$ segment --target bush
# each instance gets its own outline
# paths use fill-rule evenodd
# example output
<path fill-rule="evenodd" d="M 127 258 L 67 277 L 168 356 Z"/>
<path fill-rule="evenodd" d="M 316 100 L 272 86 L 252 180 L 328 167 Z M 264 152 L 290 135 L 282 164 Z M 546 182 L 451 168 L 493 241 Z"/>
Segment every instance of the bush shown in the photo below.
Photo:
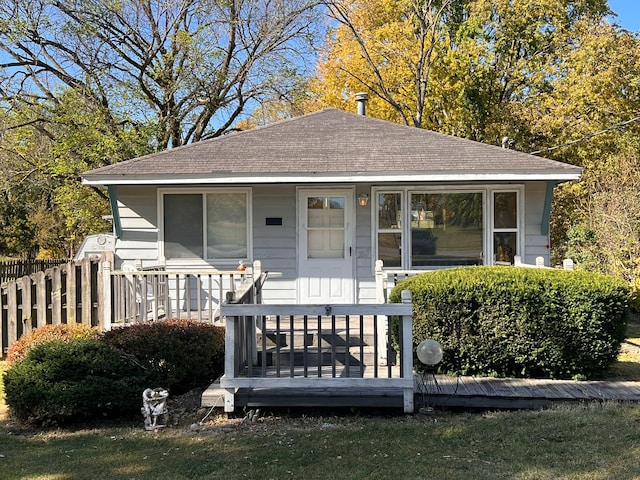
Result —
<path fill-rule="evenodd" d="M 61 324 L 57 325 L 46 325 L 32 330 L 10 346 L 7 353 L 7 361 L 8 365 L 25 357 L 28 351 L 36 345 L 53 340 L 57 340 L 68 341 L 73 339 L 86 338 L 90 338 L 97 339 L 100 335 L 99 329 L 82 324 Z"/>
<path fill-rule="evenodd" d="M 3 377 L 5 389 L 6 401 L 12 413 L 20 420 L 47 426 L 74 423 L 100 418 L 116 417 L 140 412 L 141 393 L 146 383 L 144 372 L 134 362 L 98 339 L 54 340 L 38 344 L 29 350 L 25 358 L 12 364 Z"/>
<path fill-rule="evenodd" d="M 471 267 L 430 272 L 418 275 L 398 284 L 391 293 L 391 301 L 399 303 L 401 291 L 408 288 L 412 293 L 414 310 L 413 323 L 414 345 L 427 338 L 435 339 L 442 344 L 444 355 L 439 371 L 458 374 L 550 378 L 591 378 L 600 376 L 615 362 L 624 334 L 628 312 L 629 291 L 625 283 L 599 274 L 540 269 L 493 267 Z"/>
<path fill-rule="evenodd" d="M 191 389 L 207 386 L 224 372 L 224 329 L 210 324 L 187 320 L 166 320 L 164 321 L 138 324 L 105 332 L 104 339 L 108 344 L 132 356 L 144 367 L 149 369 L 151 381 L 155 383 L 149 387 L 161 387 L 169 389 L 172 394 L 181 394 Z"/>

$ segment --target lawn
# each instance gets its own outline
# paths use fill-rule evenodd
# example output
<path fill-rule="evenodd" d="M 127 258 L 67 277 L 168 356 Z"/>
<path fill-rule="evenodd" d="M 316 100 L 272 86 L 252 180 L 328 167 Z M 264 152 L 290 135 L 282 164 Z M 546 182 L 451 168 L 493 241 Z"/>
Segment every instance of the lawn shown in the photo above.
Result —
<path fill-rule="evenodd" d="M 449 412 L 409 415 L 362 411 L 267 411 L 258 420 L 228 419 L 222 414 L 214 413 L 205 419 L 202 411 L 184 419 L 180 425 L 156 432 L 145 432 L 141 421 L 128 425 L 114 425 L 72 430 L 29 430 L 8 420 L 0 381 L 0 476 L 3 480 L 24 479 L 37 480 L 142 479 L 164 480 L 195 479 L 298 479 L 342 478 L 349 479 L 518 479 L 611 480 L 640 478 L 640 406 L 617 404 L 562 405 L 542 411 L 458 413 Z M 628 377 L 640 381 L 640 359 L 635 350 L 622 356 L 617 368 L 624 367 Z M 189 426 L 204 419 L 195 431 Z M 0 373 L 6 364 L 0 361 Z"/>
<path fill-rule="evenodd" d="M 640 347 L 640 319 L 638 315 L 634 315 L 634 316 L 627 326 L 627 341 Z"/>
<path fill-rule="evenodd" d="M 140 426 L 91 429 L 69 432 L 56 431 L 42 432 L 12 431 L 9 424 L 0 425 L 0 476 L 4 479 L 60 480 L 101 479 L 258 479 L 327 479 L 500 479 L 640 479 L 639 407 L 595 404 L 586 406 L 561 407 L 543 411 L 471 413 L 395 416 L 354 414 L 330 415 L 270 414 L 253 422 L 217 419 L 204 425 L 204 430 L 192 434 L 187 427 L 173 428 L 155 433 L 145 432 Z"/>

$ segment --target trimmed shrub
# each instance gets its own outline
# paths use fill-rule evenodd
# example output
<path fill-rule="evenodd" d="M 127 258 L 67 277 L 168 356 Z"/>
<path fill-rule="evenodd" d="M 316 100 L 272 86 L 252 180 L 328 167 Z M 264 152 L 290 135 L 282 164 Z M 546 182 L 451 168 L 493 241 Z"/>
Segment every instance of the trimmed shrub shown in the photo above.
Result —
<path fill-rule="evenodd" d="M 131 360 L 97 339 L 82 339 L 54 340 L 38 344 L 29 350 L 24 359 L 14 362 L 3 376 L 6 400 L 11 412 L 20 420 L 45 426 L 60 425 L 80 422 L 101 418 L 113 418 L 140 412 L 141 393 L 147 381 L 143 370 Z"/>
<path fill-rule="evenodd" d="M 181 394 L 191 389 L 208 386 L 224 371 L 224 329 L 207 323 L 188 320 L 165 320 L 163 321 L 137 324 L 105 332 L 103 338 L 108 344 L 132 356 L 145 368 L 149 370 L 151 387 L 161 387 L 169 389 L 172 394 Z"/>
<path fill-rule="evenodd" d="M 407 289 L 412 292 L 414 312 L 413 321 L 414 346 L 427 338 L 439 341 L 445 352 L 439 371 L 458 374 L 544 378 L 592 378 L 600 376 L 615 362 L 624 336 L 628 311 L 629 290 L 624 282 L 600 274 L 511 267 L 467 267 L 424 273 L 403 281 L 393 289 L 390 300 L 399 303 L 401 291 Z M 416 369 L 423 366 L 416 360 Z"/>
<path fill-rule="evenodd" d="M 36 345 L 46 342 L 54 340 L 68 341 L 73 339 L 88 338 L 97 339 L 100 335 L 100 331 L 97 327 L 92 327 L 82 324 L 61 324 L 57 325 L 46 325 L 32 330 L 10 346 L 7 352 L 7 364 L 10 365 L 14 362 L 25 357 L 28 351 Z"/>

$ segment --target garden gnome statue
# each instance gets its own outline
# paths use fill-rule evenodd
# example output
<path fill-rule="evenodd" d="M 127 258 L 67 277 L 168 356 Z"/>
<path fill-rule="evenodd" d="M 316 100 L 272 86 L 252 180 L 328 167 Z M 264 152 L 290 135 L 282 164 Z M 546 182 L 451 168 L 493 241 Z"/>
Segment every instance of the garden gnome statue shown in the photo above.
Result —
<path fill-rule="evenodd" d="M 168 391 L 162 388 L 158 388 L 152 389 L 148 388 L 143 391 L 143 407 L 140 409 L 145 419 L 144 421 L 146 430 L 153 430 L 167 426 L 163 424 L 158 424 L 158 417 L 162 416 L 167 414 L 166 401 L 169 395 Z"/>

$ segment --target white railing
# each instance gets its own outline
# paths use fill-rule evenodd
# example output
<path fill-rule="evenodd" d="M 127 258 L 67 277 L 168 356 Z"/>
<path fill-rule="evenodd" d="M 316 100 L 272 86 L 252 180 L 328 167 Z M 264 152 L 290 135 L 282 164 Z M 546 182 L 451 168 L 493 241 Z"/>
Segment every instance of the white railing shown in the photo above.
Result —
<path fill-rule="evenodd" d="M 219 384 L 225 390 L 225 412 L 235 411 L 235 397 L 237 389 L 268 388 L 296 389 L 323 388 L 340 390 L 355 389 L 398 389 L 402 391 L 404 412 L 413 412 L 413 395 L 414 389 L 412 339 L 412 309 L 410 291 L 402 293 L 403 304 L 314 305 L 289 305 L 223 304 L 222 312 L 226 319 L 225 358 L 225 372 Z M 383 317 L 386 323 L 393 317 L 399 318 L 398 366 L 378 361 L 377 340 L 379 319 Z M 255 336 L 256 328 L 261 334 Z M 392 331 L 387 325 L 386 332 Z"/>
<path fill-rule="evenodd" d="M 426 272 L 426 270 L 409 270 L 385 269 L 382 260 L 377 260 L 375 264 L 376 301 L 380 303 L 386 303 L 391 290 L 400 282 L 412 276 Z M 514 256 L 514 266 L 518 267 L 533 268 L 554 268 L 545 266 L 544 261 L 544 257 L 536 257 L 536 264 L 526 264 L 522 262 L 520 256 Z M 574 262 L 570 259 L 563 260 L 563 270 L 574 270 Z"/>
<path fill-rule="evenodd" d="M 124 325 L 132 323 L 158 320 L 163 318 L 190 319 L 215 322 L 221 320 L 220 307 L 229 294 L 232 298 L 239 287 L 245 286 L 261 276 L 261 261 L 255 261 L 252 266 L 244 271 L 211 269 L 205 270 L 165 270 L 162 266 L 143 269 L 138 266 L 123 265 L 121 270 L 111 271 L 108 264 L 105 268 L 105 274 L 113 281 L 109 282 L 111 291 L 104 293 L 112 295 L 113 301 L 104 307 L 110 311 L 105 313 L 105 318 L 112 318 L 112 325 Z"/>

